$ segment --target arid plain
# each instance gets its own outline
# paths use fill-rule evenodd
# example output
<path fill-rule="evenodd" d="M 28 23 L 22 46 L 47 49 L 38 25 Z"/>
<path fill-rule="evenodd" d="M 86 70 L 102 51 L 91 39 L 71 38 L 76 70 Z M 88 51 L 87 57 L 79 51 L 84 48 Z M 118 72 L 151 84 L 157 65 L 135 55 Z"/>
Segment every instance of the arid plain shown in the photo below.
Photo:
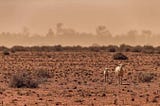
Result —
<path fill-rule="evenodd" d="M 128 60 L 115 60 L 111 57 L 113 57 L 114 53 L 106 52 L 87 52 L 83 51 L 81 52 L 16 52 L 9 55 L 5 55 L 1 54 L 0 59 L 0 106 L 57 106 L 55 105 L 64 106 L 112 106 L 116 105 L 127 106 L 159 106 L 160 104 L 160 54 L 131 53 L 131 52 L 124 53 L 128 58 Z M 47 78 L 38 78 L 46 81 L 41 81 L 36 88 L 19 88 L 11 87 L 11 81 L 14 74 L 24 72 L 34 73 L 39 70 L 47 71 L 51 75 Z M 123 85 L 118 84 L 118 79 L 116 79 L 114 72 L 115 67 L 121 63 L 125 64 L 124 68 L 126 71 L 125 75 L 123 78 Z M 149 82 L 141 82 L 139 78 L 140 73 L 152 73 L 153 79 Z M 106 66 L 110 69 L 109 82 L 104 83 L 104 78 L 103 71 Z"/>

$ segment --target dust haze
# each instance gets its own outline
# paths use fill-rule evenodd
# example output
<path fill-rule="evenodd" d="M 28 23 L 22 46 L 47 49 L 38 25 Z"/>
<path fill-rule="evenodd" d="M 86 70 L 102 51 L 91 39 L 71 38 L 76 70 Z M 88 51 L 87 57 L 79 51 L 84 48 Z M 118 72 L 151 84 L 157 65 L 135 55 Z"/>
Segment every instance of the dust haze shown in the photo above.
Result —
<path fill-rule="evenodd" d="M 133 45 L 154 45 L 156 46 L 160 44 L 160 33 L 159 28 L 160 24 L 159 20 L 160 16 L 160 9 L 159 5 L 160 1 L 156 0 L 120 0 L 122 1 L 116 0 L 26 0 L 0 0 L 0 35 L 0 45 L 8 46 L 21 45 L 27 46 L 40 45 L 53 45 L 57 44 L 66 45 L 80 45 L 85 46 L 97 44 L 102 45 L 107 45 L 112 44 L 117 45 L 123 43 Z"/>

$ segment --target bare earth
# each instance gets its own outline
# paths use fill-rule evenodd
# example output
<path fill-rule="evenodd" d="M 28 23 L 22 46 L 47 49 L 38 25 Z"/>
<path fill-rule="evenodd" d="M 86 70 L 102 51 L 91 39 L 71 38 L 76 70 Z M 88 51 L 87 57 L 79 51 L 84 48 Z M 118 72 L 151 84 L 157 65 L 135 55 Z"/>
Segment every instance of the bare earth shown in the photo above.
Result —
<path fill-rule="evenodd" d="M 158 54 L 127 53 L 123 53 L 129 57 L 129 59 L 124 61 L 114 60 L 112 58 L 113 53 L 101 52 L 32 52 L 17 52 L 7 56 L 0 55 L 0 106 L 54 106 L 58 105 L 63 106 L 113 106 L 117 105 L 126 106 L 160 106 L 160 55 Z M 34 71 L 40 69 L 53 71 L 53 77 L 49 78 L 47 82 L 40 84 L 38 88 L 32 88 L 34 89 L 26 88 L 13 88 L 9 87 L 9 82 L 12 75 L 17 71 L 25 71 L 29 70 Z M 111 71 L 113 71 L 117 64 L 122 63 L 126 64 L 124 69 L 127 71 L 123 80 L 123 84 L 119 85 L 117 80 L 112 72 L 110 78 L 109 79 L 109 83 L 104 83 L 103 71 L 105 67 L 109 67 Z M 138 81 L 136 76 L 141 72 L 151 72 L 156 74 L 156 77 L 149 83 L 143 83 Z"/>

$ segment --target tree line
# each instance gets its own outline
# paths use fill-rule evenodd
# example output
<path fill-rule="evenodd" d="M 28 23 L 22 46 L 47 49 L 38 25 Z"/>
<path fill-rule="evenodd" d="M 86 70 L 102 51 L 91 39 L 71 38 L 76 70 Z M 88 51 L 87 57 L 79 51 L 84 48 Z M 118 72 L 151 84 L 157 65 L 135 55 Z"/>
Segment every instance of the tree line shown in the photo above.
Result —
<path fill-rule="evenodd" d="M 160 54 L 160 46 L 155 47 L 147 45 L 143 46 L 132 46 L 124 44 L 119 45 L 121 46 L 114 45 L 102 46 L 90 46 L 86 47 L 78 46 L 63 46 L 59 45 L 49 46 L 33 46 L 29 47 L 25 46 L 14 46 L 10 48 L 8 48 L 4 46 L 0 46 L 0 51 L 4 53 L 5 54 L 9 54 L 9 52 L 15 53 L 16 52 L 69 52 L 67 51 L 80 52 L 84 51 L 87 52 L 132 52 L 153 54 L 154 53 Z"/>
<path fill-rule="evenodd" d="M 70 46 L 77 45 L 87 46 L 94 45 L 119 45 L 125 43 L 123 44 L 134 45 L 153 45 L 157 46 L 160 45 L 159 38 L 160 40 L 160 35 L 158 34 L 153 34 L 152 31 L 148 30 L 144 30 L 140 32 L 139 32 L 136 30 L 131 30 L 124 34 L 115 35 L 113 36 L 111 32 L 103 25 L 98 26 L 95 30 L 96 33 L 78 32 L 76 31 L 72 28 L 66 28 L 62 23 L 58 23 L 54 29 L 50 28 L 46 34 L 44 35 L 36 34 L 32 34 L 30 33 L 28 28 L 23 28 L 23 31 L 19 33 L 15 33 L 5 32 L 0 33 L 0 45 L 6 46 L 21 45 L 25 46 L 29 46 L 40 45 L 38 46 L 47 45 L 66 45 Z"/>

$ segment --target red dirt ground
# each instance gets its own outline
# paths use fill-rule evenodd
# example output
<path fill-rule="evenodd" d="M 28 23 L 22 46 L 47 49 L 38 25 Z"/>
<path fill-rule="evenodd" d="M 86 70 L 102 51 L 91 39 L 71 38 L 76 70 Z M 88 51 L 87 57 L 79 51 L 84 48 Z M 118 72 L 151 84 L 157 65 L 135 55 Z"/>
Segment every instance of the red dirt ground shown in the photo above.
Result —
<path fill-rule="evenodd" d="M 116 105 L 127 106 L 160 106 L 160 55 L 158 54 L 127 53 L 123 53 L 129 57 L 129 59 L 124 61 L 114 60 L 112 59 L 113 53 L 101 52 L 17 52 L 7 56 L 0 55 L 0 106 L 54 106 L 58 105 L 63 106 L 112 106 Z M 25 71 L 29 70 L 33 71 L 40 70 L 40 69 L 52 71 L 53 73 L 53 77 L 49 78 L 47 82 L 40 84 L 38 88 L 13 88 L 9 87 L 10 78 L 15 72 L 20 71 Z M 105 67 L 109 67 L 112 72 L 118 63 L 126 64 L 124 68 L 127 72 L 123 79 L 123 84 L 121 85 L 118 84 L 118 80 L 114 77 L 114 73 L 111 73 L 110 79 L 109 83 L 104 83 L 103 71 Z M 156 74 L 153 80 L 149 83 L 142 83 L 137 80 L 137 75 L 141 72 L 151 72 Z M 131 72 L 133 74 L 127 74 Z"/>

